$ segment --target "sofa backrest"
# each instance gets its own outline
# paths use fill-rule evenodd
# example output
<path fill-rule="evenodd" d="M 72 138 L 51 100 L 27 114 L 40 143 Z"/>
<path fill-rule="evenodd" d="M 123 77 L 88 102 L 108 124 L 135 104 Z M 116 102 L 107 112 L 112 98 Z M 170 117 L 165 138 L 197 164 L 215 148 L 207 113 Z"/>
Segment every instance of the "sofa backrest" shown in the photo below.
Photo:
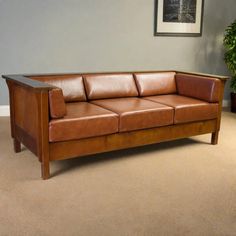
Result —
<path fill-rule="evenodd" d="M 221 83 L 219 79 L 206 77 L 207 76 L 199 76 L 187 74 L 179 73 L 176 74 L 176 79 L 177 89 L 179 94 L 185 96 L 187 96 L 204 100 L 208 102 L 218 102 L 220 99 Z"/>
<path fill-rule="evenodd" d="M 177 92 L 176 87 L 175 76 L 176 72 L 151 72 L 149 73 L 134 73 L 134 75 L 140 96 L 151 96 L 155 95 L 172 94 Z"/>
<path fill-rule="evenodd" d="M 37 80 L 50 84 L 54 86 L 62 89 L 64 98 L 66 102 L 73 102 L 86 101 L 86 96 L 84 88 L 82 76 L 80 75 L 70 74 L 67 75 L 55 75 L 35 76 L 30 76 L 31 79 Z"/>
<path fill-rule="evenodd" d="M 138 93 L 134 78 L 132 74 L 130 73 L 108 73 L 104 74 L 87 74 L 83 75 L 85 87 L 87 95 L 88 100 L 101 99 L 110 98 L 131 97 L 138 96 Z"/>

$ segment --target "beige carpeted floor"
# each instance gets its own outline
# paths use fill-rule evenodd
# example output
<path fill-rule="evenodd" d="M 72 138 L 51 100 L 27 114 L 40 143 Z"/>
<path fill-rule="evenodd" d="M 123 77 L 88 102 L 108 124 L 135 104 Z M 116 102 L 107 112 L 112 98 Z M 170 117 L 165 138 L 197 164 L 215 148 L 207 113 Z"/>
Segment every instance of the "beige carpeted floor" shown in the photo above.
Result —
<path fill-rule="evenodd" d="M 34 236 L 43 235 L 58 236 L 62 235 L 105 236 L 124 236 L 135 235 L 150 236 L 155 235 L 172 236 L 177 235 L 181 236 L 190 235 L 218 236 L 236 235 L 236 115 L 228 112 L 223 112 L 222 127 L 218 146 L 209 145 L 210 135 L 199 136 L 191 139 L 187 139 L 128 150 L 109 153 L 77 159 L 51 163 L 52 178 L 46 181 L 40 180 L 40 164 L 31 152 L 25 149 L 16 155 L 13 151 L 8 118 L 0 118 L 0 235 Z"/>

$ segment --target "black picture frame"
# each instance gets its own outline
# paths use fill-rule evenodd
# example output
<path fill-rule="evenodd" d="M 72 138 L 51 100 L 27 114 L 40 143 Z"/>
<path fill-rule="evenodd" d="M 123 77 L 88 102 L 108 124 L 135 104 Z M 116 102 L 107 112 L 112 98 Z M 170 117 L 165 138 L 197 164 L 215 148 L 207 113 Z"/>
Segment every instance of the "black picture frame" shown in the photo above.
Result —
<path fill-rule="evenodd" d="M 155 0 L 154 13 L 154 36 L 169 36 L 198 37 L 202 36 L 202 31 L 204 8 L 204 0 Z"/>

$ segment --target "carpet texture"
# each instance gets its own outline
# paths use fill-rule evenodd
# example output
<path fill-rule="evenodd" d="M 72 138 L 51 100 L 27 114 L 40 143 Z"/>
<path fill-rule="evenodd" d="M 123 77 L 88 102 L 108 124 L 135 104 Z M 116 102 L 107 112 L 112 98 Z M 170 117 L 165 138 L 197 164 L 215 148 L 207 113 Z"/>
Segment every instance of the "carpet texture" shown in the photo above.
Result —
<path fill-rule="evenodd" d="M 167 236 L 193 236 L 221 236 L 236 235 L 236 115 L 229 112 L 223 112 L 222 125 L 218 146 L 210 145 L 210 135 L 204 135 L 191 138 L 143 147 L 63 161 L 58 161 L 51 164 L 52 178 L 46 181 L 40 180 L 40 164 L 35 156 L 25 148 L 18 154 L 14 154 L 10 132 L 9 118 L 0 118 L 0 236 L 17 235 L 39 235 L 112 236 L 127 236 L 131 235 L 144 236 L 160 235 Z"/>

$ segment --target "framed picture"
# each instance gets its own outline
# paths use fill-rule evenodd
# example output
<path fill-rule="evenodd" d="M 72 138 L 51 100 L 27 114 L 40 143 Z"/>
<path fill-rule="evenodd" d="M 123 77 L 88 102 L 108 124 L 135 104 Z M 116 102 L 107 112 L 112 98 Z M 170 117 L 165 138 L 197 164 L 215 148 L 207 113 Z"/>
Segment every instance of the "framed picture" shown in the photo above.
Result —
<path fill-rule="evenodd" d="M 204 0 L 155 0 L 155 12 L 154 35 L 157 36 L 201 36 L 202 34 L 203 8 L 204 10 Z"/>

